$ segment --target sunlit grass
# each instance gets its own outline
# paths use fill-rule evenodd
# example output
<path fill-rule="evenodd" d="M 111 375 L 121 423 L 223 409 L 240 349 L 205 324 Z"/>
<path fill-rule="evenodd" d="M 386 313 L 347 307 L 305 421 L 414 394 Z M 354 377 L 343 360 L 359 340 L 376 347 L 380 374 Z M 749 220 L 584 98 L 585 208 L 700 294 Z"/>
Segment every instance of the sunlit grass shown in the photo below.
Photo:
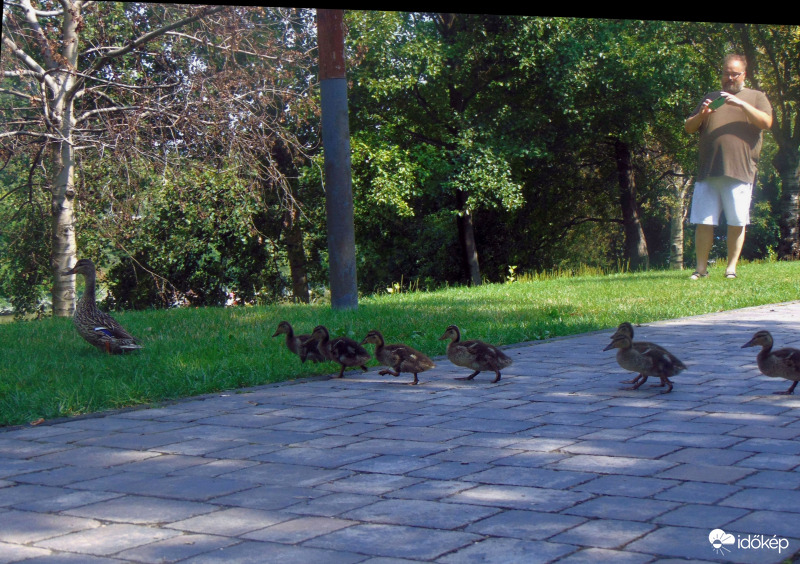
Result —
<path fill-rule="evenodd" d="M 800 263 L 740 264 L 738 280 L 725 280 L 722 268 L 712 269 L 709 279 L 688 281 L 689 271 L 651 271 L 646 273 L 519 276 L 514 283 L 450 288 L 434 292 L 396 292 L 361 298 L 356 311 L 335 311 L 324 305 L 289 305 L 237 308 L 208 308 L 120 313 L 115 316 L 145 344 L 143 352 L 122 356 L 105 356 L 83 341 L 74 330 L 71 319 L 56 318 L 0 325 L 0 425 L 25 424 L 42 418 L 50 419 L 335 372 L 333 364 L 303 364 L 285 348 L 283 337 L 271 337 L 279 321 L 288 319 L 298 332 L 309 332 L 317 324 L 325 324 L 333 335 L 346 335 L 359 340 L 371 329 L 380 329 L 388 342 L 404 342 L 433 356 L 444 355 L 445 344 L 437 339 L 449 324 L 458 324 L 465 338 L 478 338 L 498 344 L 509 344 L 611 328 L 623 320 L 639 323 L 800 299 Z"/>

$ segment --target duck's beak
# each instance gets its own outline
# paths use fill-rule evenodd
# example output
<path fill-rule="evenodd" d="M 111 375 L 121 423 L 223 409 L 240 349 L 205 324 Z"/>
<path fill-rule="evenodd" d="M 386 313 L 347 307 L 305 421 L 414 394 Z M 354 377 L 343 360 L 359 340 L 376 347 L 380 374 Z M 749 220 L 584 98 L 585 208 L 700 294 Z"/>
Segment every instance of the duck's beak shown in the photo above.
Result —
<path fill-rule="evenodd" d="M 75 270 L 74 272 L 74 266 L 73 268 L 63 271 L 62 274 L 64 276 L 76 274 Z"/>
<path fill-rule="evenodd" d="M 745 348 L 755 346 L 754 339 L 752 339 L 749 341 L 740 348 Z"/>
<path fill-rule="evenodd" d="M 614 348 L 614 341 L 613 341 L 607 345 L 603 350 L 603 351 L 607 351 L 613 348 Z"/>

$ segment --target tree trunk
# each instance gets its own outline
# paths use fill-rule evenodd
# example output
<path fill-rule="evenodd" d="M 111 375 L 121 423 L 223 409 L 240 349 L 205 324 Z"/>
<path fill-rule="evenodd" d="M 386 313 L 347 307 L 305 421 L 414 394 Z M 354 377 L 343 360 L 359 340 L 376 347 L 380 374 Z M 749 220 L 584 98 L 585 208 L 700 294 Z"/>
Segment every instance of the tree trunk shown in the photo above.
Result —
<path fill-rule="evenodd" d="M 75 302 L 75 275 L 64 276 L 60 273 L 74 266 L 77 251 L 74 222 L 74 210 L 73 205 L 75 194 L 73 179 L 74 175 L 74 156 L 72 146 L 68 141 L 62 141 L 54 159 L 56 173 L 52 188 L 52 244 L 51 269 L 53 277 L 52 298 L 53 316 L 70 316 L 74 312 Z"/>
<path fill-rule="evenodd" d="M 625 237 L 625 257 L 629 262 L 629 266 L 631 270 L 647 269 L 649 265 L 649 258 L 647 246 L 643 230 L 640 222 L 636 200 L 636 195 L 634 173 L 632 163 L 632 152 L 628 144 L 619 140 L 615 140 L 615 154 L 620 190 L 620 201 L 622 212 Z"/>
<path fill-rule="evenodd" d="M 476 244 L 475 241 L 474 226 L 471 212 L 467 206 L 467 193 L 461 190 L 457 190 L 457 207 L 459 214 L 457 220 L 458 226 L 459 240 L 462 250 L 464 263 L 468 274 L 470 285 L 477 286 L 481 284 L 481 278 Z"/>
<path fill-rule="evenodd" d="M 797 149 L 789 144 L 789 147 L 781 146 L 775 159 L 774 163 L 780 175 L 782 190 L 782 194 L 779 204 L 779 215 L 780 239 L 777 251 L 779 260 L 795 260 L 800 259 L 800 158 Z"/>
<path fill-rule="evenodd" d="M 688 193 L 688 187 L 690 183 L 690 177 L 684 177 L 679 173 L 672 177 L 672 190 L 673 202 L 670 208 L 671 217 L 670 220 L 670 268 L 680 270 L 684 269 L 684 224 L 687 209 L 686 202 L 686 197 Z"/>
<path fill-rule="evenodd" d="M 285 242 L 287 249 L 287 256 L 289 263 L 292 282 L 293 300 L 308 304 L 310 300 L 308 285 L 305 252 L 303 242 L 303 235 L 298 218 L 299 214 L 297 209 L 293 205 L 284 215 L 284 224 Z"/>

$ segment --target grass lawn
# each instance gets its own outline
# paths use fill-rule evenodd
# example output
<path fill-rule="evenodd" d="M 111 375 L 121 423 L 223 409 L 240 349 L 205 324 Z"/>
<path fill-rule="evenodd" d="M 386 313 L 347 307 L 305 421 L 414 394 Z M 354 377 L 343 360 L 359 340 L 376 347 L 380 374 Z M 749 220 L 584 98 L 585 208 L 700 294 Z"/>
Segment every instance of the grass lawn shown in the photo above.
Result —
<path fill-rule="evenodd" d="M 438 339 L 450 323 L 460 326 L 464 339 L 477 338 L 496 344 L 509 344 L 616 327 L 622 320 L 639 323 L 800 299 L 800 262 L 741 263 L 738 280 L 724 280 L 724 267 L 712 268 L 710 278 L 690 282 L 689 271 L 656 271 L 609 275 L 533 277 L 507 284 L 488 284 L 475 288 L 451 288 L 429 293 L 414 292 L 363 297 L 356 311 L 335 311 L 326 305 L 281 305 L 261 307 L 207 308 L 118 313 L 114 316 L 144 343 L 144 351 L 124 356 L 106 356 L 80 339 L 69 318 L 0 324 L 0 425 L 6 426 L 209 393 L 338 371 L 332 363 L 303 364 L 286 349 L 283 336 L 270 338 L 280 320 L 289 320 L 297 333 L 308 333 L 317 324 L 327 325 L 332 336 L 345 335 L 360 341 L 370 329 L 380 329 L 388 342 L 403 342 L 434 356 L 444 355 L 446 344 Z"/>

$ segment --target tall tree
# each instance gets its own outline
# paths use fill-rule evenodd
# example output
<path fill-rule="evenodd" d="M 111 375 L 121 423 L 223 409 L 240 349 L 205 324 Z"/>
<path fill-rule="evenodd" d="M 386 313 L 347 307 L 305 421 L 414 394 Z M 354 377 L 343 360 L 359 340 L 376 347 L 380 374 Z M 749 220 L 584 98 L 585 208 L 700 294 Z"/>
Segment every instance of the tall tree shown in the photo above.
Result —
<path fill-rule="evenodd" d="M 52 173 L 52 240 L 53 310 L 55 315 L 70 315 L 75 306 L 75 276 L 65 277 L 59 274 L 75 262 L 76 248 L 74 211 L 76 151 L 89 147 L 104 150 L 115 146 L 125 130 L 127 116 L 170 116 L 176 121 L 180 119 L 183 108 L 172 103 L 181 101 L 175 94 L 182 84 L 178 75 L 161 84 L 146 80 L 141 65 L 160 63 L 159 57 L 150 57 L 144 47 L 174 30 L 227 10 L 227 6 L 181 7 L 174 11 L 137 5 L 128 6 L 127 17 L 122 17 L 120 4 L 73 0 L 62 0 L 58 3 L 43 2 L 34 6 L 31 0 L 4 3 L 2 36 L 3 52 L 3 77 L 15 79 L 10 91 L 21 104 L 16 108 L 19 117 L 0 136 L 9 151 L 19 150 L 19 140 L 32 139 L 48 148 L 38 154 L 50 160 Z M 113 13 L 113 26 L 127 21 L 127 33 L 106 35 L 102 22 Z M 137 57 L 137 64 L 120 68 L 114 64 L 129 55 Z"/>
<path fill-rule="evenodd" d="M 500 204 L 510 208 L 521 205 L 521 187 L 512 177 L 508 156 L 493 126 L 495 119 L 509 109 L 505 103 L 507 87 L 516 67 L 518 47 L 515 43 L 521 38 L 520 18 L 472 14 L 420 14 L 391 12 L 360 12 L 351 15 L 350 38 L 358 65 L 354 70 L 354 95 L 359 104 L 356 119 L 357 127 L 377 143 L 398 148 L 394 153 L 410 159 L 435 157 L 419 188 L 441 200 L 440 206 L 449 209 L 455 217 L 465 280 L 474 285 L 482 283 L 474 217 L 478 209 Z M 405 169 L 417 168 L 410 161 Z"/>
<path fill-rule="evenodd" d="M 773 124 L 770 130 L 779 149 L 773 163 L 781 178 L 781 194 L 779 214 L 781 237 L 777 250 L 779 259 L 800 260 L 800 110 L 797 105 L 800 98 L 800 26 L 794 25 L 769 26 L 758 24 L 736 24 L 741 44 L 748 61 L 748 76 L 754 87 L 765 91 L 773 106 Z"/>

